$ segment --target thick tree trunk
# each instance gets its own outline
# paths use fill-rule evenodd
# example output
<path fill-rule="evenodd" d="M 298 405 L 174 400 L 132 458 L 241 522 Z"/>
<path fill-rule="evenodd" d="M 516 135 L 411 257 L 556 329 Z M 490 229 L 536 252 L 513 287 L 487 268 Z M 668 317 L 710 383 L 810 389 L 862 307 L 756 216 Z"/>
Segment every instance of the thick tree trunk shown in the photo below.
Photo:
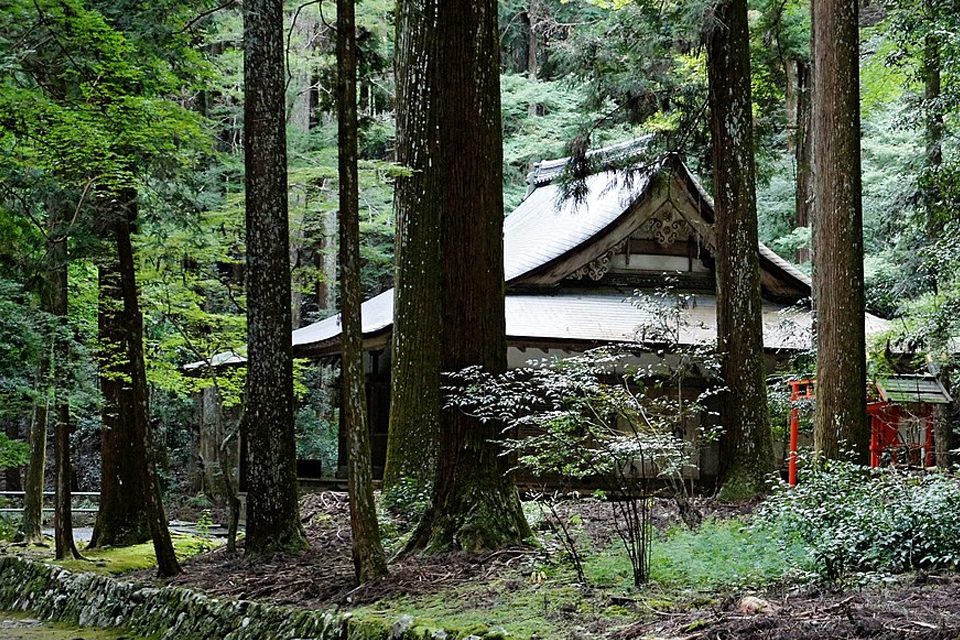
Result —
<path fill-rule="evenodd" d="M 138 481 L 143 491 L 142 497 L 157 561 L 159 575 L 169 577 L 181 572 L 173 547 L 163 506 L 161 490 L 155 462 L 156 457 L 149 419 L 148 392 L 145 367 L 143 337 L 143 320 L 139 305 L 134 254 L 131 239 L 131 225 L 137 216 L 137 192 L 131 188 L 121 190 L 116 206 L 117 218 L 114 222 L 114 228 L 120 278 L 120 291 L 123 304 L 123 315 L 129 373 L 131 421 L 133 426 L 134 444 L 132 455 L 139 473 Z"/>
<path fill-rule="evenodd" d="M 128 357 L 130 336 L 126 334 L 119 268 L 115 252 L 109 249 L 107 259 L 98 265 L 99 294 L 98 324 L 99 352 L 99 385 L 103 396 L 101 442 L 101 475 L 100 498 L 97 519 L 89 547 L 127 546 L 141 543 L 151 539 L 144 498 L 146 491 L 141 481 L 141 473 L 135 453 L 137 448 L 132 393 L 130 384 L 131 374 Z"/>
<path fill-rule="evenodd" d="M 856 0 L 816 0 L 813 4 L 813 82 L 812 117 L 814 124 L 813 158 L 814 168 L 814 297 L 816 306 L 817 372 L 817 397 L 814 434 L 815 449 L 826 458 L 837 458 L 845 448 L 852 449 L 857 460 L 867 462 L 870 434 L 866 415 L 865 310 L 864 294 L 860 134 L 858 6 Z"/>
<path fill-rule="evenodd" d="M 395 66 L 397 98 L 397 162 L 410 172 L 397 178 L 395 189 L 396 236 L 395 251 L 396 265 L 390 411 L 387 450 L 383 487 L 388 491 L 404 479 L 428 487 L 434 480 L 439 437 L 440 405 L 440 286 L 441 184 L 438 139 L 439 113 L 439 83 L 438 32 L 435 25 L 440 0 L 398 0 L 397 12 Z"/>
<path fill-rule="evenodd" d="M 290 307 L 291 291 L 287 197 L 287 167 L 285 121 L 283 6 L 282 0 L 244 0 L 244 83 L 245 97 L 244 120 L 248 350 L 244 424 L 249 452 L 246 553 L 261 554 L 279 550 L 299 551 L 307 544 L 300 524 L 297 493 Z"/>
<path fill-rule="evenodd" d="M 43 542 L 42 524 L 47 438 L 47 430 L 49 403 L 48 399 L 49 381 L 50 351 L 45 348 L 41 354 L 37 372 L 37 390 L 42 391 L 34 404 L 29 436 L 30 455 L 25 476 L 24 489 L 24 508 L 19 539 L 27 544 Z M 42 296 L 47 301 L 47 296 L 45 292 Z"/>
<path fill-rule="evenodd" d="M 69 555 L 75 558 L 80 558 L 73 535 L 71 486 L 72 474 L 70 443 L 71 424 L 69 400 L 71 339 L 68 333 L 68 273 L 67 240 L 63 230 L 63 220 L 58 206 L 55 215 L 52 211 L 47 244 L 47 258 L 50 262 L 49 276 L 50 280 L 48 284 L 51 297 L 50 311 L 58 320 L 54 341 L 55 346 L 53 359 L 54 381 L 55 453 L 55 494 L 54 519 L 55 557 L 62 560 Z"/>
<path fill-rule="evenodd" d="M 347 462 L 353 560 L 357 579 L 362 583 L 381 577 L 388 572 L 381 540 L 374 499 L 369 431 L 367 421 L 364 358 L 361 319 L 361 302 L 358 175 L 357 62 L 355 23 L 355 0 L 337 0 L 337 44 L 338 78 L 337 90 L 340 245 L 340 289 L 343 396 L 348 454 Z"/>
<path fill-rule="evenodd" d="M 503 251 L 502 145 L 499 79 L 499 41 L 496 0 L 443 0 L 438 11 L 439 60 L 445 65 L 438 86 L 441 98 L 440 155 L 432 161 L 441 166 L 443 223 L 442 228 L 442 371 L 457 371 L 474 364 L 495 373 L 506 369 Z M 512 481 L 507 474 L 507 464 L 494 440 L 499 436 L 497 425 L 482 422 L 450 407 L 441 413 L 440 456 L 432 503 L 410 542 L 410 548 L 436 550 L 457 548 L 474 551 L 517 543 L 531 535 Z"/>
<path fill-rule="evenodd" d="M 725 0 L 716 6 L 715 22 L 708 42 L 708 70 L 716 209 L 716 269 L 718 348 L 721 355 L 723 380 L 727 390 L 722 400 L 720 422 L 725 430 L 721 440 L 721 495 L 729 499 L 744 499 L 763 491 L 766 474 L 773 468 L 772 439 L 767 411 L 762 328 L 760 278 L 755 187 L 755 169 L 748 25 L 746 0 Z"/>

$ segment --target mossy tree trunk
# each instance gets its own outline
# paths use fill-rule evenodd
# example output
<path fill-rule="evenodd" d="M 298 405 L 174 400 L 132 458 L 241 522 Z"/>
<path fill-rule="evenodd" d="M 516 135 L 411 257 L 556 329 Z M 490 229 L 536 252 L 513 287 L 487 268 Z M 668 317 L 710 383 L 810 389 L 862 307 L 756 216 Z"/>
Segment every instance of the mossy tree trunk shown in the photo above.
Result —
<path fill-rule="evenodd" d="M 296 470 L 291 330 L 291 278 L 289 251 L 284 56 L 283 5 L 281 0 L 244 0 L 244 133 L 248 360 L 244 420 L 248 449 L 246 554 L 255 555 L 279 550 L 296 551 L 305 547 L 306 541 L 299 519 Z"/>
<path fill-rule="evenodd" d="M 816 451 L 828 458 L 840 457 L 842 447 L 851 448 L 860 462 L 867 462 L 870 435 L 866 413 L 866 357 L 864 316 L 865 306 L 864 296 L 859 89 L 859 36 L 857 0 L 817 0 L 813 4 L 813 83 L 812 118 L 814 125 L 813 157 L 815 206 L 813 219 L 814 261 L 813 291 L 816 308 L 817 374 L 817 400 L 814 421 L 814 443 Z"/>
<path fill-rule="evenodd" d="M 357 580 L 362 583 L 381 577 L 388 571 L 381 541 L 374 499 L 369 433 L 367 422 L 364 356 L 361 321 L 361 303 L 358 172 L 357 75 L 357 58 L 355 24 L 355 0 L 337 0 L 337 47 L 338 75 L 337 79 L 340 258 L 341 345 L 343 380 L 343 401 L 348 449 L 347 469 L 352 538 L 352 552 Z"/>
<path fill-rule="evenodd" d="M 114 249 L 104 247 L 107 257 L 98 266 L 98 339 L 99 383 L 103 400 L 101 415 L 101 473 L 100 496 L 97 517 L 89 547 L 126 546 L 142 543 L 151 538 L 144 499 L 145 491 L 134 452 L 137 446 L 133 416 L 131 377 L 127 345 L 130 338 L 125 331 L 127 324 L 122 317 L 123 301 L 121 294 L 119 266 Z"/>
<path fill-rule="evenodd" d="M 755 186 L 755 170 L 747 0 L 724 0 L 715 6 L 715 17 L 708 44 L 708 69 L 715 196 L 716 271 L 718 346 L 721 355 L 723 382 L 727 389 L 721 401 L 720 419 L 724 432 L 721 438 L 721 495 L 733 499 L 747 498 L 764 490 L 765 476 L 773 468 L 772 440 L 767 409 L 762 327 L 760 278 Z"/>
<path fill-rule="evenodd" d="M 440 0 L 397 0 L 395 68 L 397 99 L 396 161 L 409 172 L 397 178 L 395 188 L 396 239 L 395 246 L 396 267 L 392 347 L 391 400 L 386 461 L 383 482 L 384 489 L 389 490 L 405 479 L 426 487 L 434 480 L 439 438 L 440 402 L 440 276 L 441 182 L 438 144 L 439 108 L 438 84 L 440 64 L 437 50 L 438 32 L 434 26 Z"/>
<path fill-rule="evenodd" d="M 506 370 L 503 251 L 502 142 L 499 79 L 499 38 L 496 0 L 444 0 L 439 6 L 436 28 L 443 70 L 438 83 L 440 107 L 440 153 L 433 161 L 441 166 L 442 200 L 442 371 L 457 371 L 476 364 L 494 373 Z M 410 541 L 409 548 L 430 550 L 461 549 L 476 551 L 517 543 L 530 535 L 513 482 L 506 473 L 506 462 L 494 440 L 500 435 L 497 424 L 482 422 L 450 407 L 441 413 L 439 460 L 432 503 Z"/>
<path fill-rule="evenodd" d="M 133 426 L 134 444 L 131 454 L 139 474 L 138 482 L 143 491 L 142 497 L 155 553 L 159 575 L 167 577 L 179 574 L 181 569 L 176 558 L 162 501 L 162 494 L 156 467 L 155 445 L 149 420 L 148 391 L 145 366 L 143 336 L 143 318 L 140 310 L 136 276 L 135 258 L 131 239 L 132 223 L 137 219 L 137 191 L 132 188 L 124 188 L 117 195 L 117 199 L 113 204 L 115 218 L 111 220 L 116 244 L 120 279 L 120 292 L 123 303 L 123 315 L 127 364 L 130 376 L 128 381 L 131 413 L 130 420 Z"/>

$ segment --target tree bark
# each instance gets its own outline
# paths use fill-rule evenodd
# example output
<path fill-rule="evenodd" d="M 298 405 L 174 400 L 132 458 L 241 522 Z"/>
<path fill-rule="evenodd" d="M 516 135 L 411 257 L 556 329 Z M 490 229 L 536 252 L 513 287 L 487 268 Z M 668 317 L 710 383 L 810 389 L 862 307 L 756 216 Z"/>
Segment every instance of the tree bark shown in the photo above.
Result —
<path fill-rule="evenodd" d="M 22 542 L 30 544 L 43 542 L 42 523 L 46 457 L 48 412 L 50 352 L 45 348 L 40 355 L 37 373 L 37 389 L 43 391 L 35 401 L 31 421 L 29 437 L 30 454 L 24 481 L 24 508 L 20 532 L 18 537 Z M 45 291 L 41 294 L 45 311 L 48 304 L 48 296 Z"/>
<path fill-rule="evenodd" d="M 924 204 L 926 211 L 926 229 L 928 240 L 935 241 L 939 238 L 942 227 L 942 222 L 938 211 L 939 191 L 935 177 L 943 161 L 944 109 L 941 103 L 941 58 L 939 37 L 931 31 L 925 35 L 923 49 L 922 72 L 924 87 L 924 131 L 927 180 L 923 195 Z M 936 24 L 937 14 L 936 2 L 932 0 L 925 0 L 924 5 L 927 20 L 929 24 Z"/>
<path fill-rule="evenodd" d="M 715 7 L 715 22 L 708 41 L 708 72 L 716 211 L 715 229 L 718 348 L 721 355 L 723 381 L 727 389 L 720 406 L 720 422 L 723 426 L 721 472 L 722 496 L 728 499 L 748 498 L 764 490 L 766 475 L 773 467 L 772 440 L 766 402 L 755 184 L 755 168 L 747 0 L 725 0 Z"/>
<path fill-rule="evenodd" d="M 104 248 L 109 256 L 98 265 L 99 301 L 98 315 L 99 363 L 99 384 L 103 398 L 101 438 L 101 481 L 98 513 L 89 547 L 129 546 L 150 540 L 150 532 L 144 499 L 146 489 L 142 483 L 138 460 L 134 454 L 137 448 L 132 394 L 128 344 L 131 338 L 125 331 L 128 324 L 123 317 L 123 304 L 119 266 L 115 252 Z"/>
<path fill-rule="evenodd" d="M 438 83 L 440 102 L 440 155 L 432 160 L 441 167 L 442 201 L 442 352 L 441 365 L 443 371 L 457 371 L 474 364 L 496 374 L 506 369 L 503 251 L 502 142 L 499 79 L 499 38 L 496 0 L 445 0 L 439 4 L 436 28 L 443 71 Z M 450 407 L 441 412 L 440 453 L 432 503 L 411 539 L 410 549 L 442 550 L 455 548 L 476 551 L 517 543 L 531 535 L 505 461 L 495 440 L 499 435 L 498 425 L 482 422 Z"/>
<path fill-rule="evenodd" d="M 139 305 L 139 298 L 136 281 L 136 270 L 131 235 L 131 225 L 137 216 L 137 192 L 131 188 L 123 188 L 118 195 L 119 200 L 116 204 L 116 221 L 113 220 L 120 278 L 120 291 L 123 304 L 123 316 L 129 372 L 130 420 L 133 426 L 134 444 L 132 454 L 139 472 L 138 481 L 143 490 L 143 500 L 157 561 L 158 575 L 167 577 L 179 574 L 181 570 L 175 555 L 162 502 L 162 495 L 156 468 L 155 456 L 156 446 L 153 441 L 149 419 L 148 392 L 146 377 L 143 340 L 143 320 Z"/>
<path fill-rule="evenodd" d="M 358 168 L 357 59 L 355 23 L 355 0 L 337 0 L 337 47 L 338 75 L 337 79 L 340 259 L 341 348 L 343 377 L 343 401 L 348 449 L 347 469 L 352 538 L 352 551 L 356 577 L 361 584 L 382 577 L 388 572 L 381 540 L 374 499 L 369 431 L 367 421 L 364 358 L 361 318 L 361 303 Z"/>
<path fill-rule="evenodd" d="M 816 0 L 813 4 L 813 97 L 812 101 L 814 182 L 814 298 L 816 307 L 817 373 L 817 400 L 814 421 L 814 449 L 827 458 L 840 457 L 843 448 L 851 448 L 858 461 L 867 462 L 870 435 L 866 413 L 865 312 L 863 258 L 859 83 L 858 0 Z"/>
<path fill-rule="evenodd" d="M 252 555 L 282 550 L 295 551 L 307 546 L 300 522 L 297 491 L 291 338 L 291 276 L 289 258 L 283 16 L 282 0 L 244 0 L 244 149 L 245 165 L 248 364 L 244 426 L 248 445 L 248 514 L 245 551 Z"/>
<path fill-rule="evenodd" d="M 811 110 L 810 63 L 800 58 L 793 60 L 796 97 L 796 121 L 793 135 L 796 178 L 796 192 L 795 196 L 796 216 L 795 223 L 797 227 L 809 227 L 811 223 L 811 211 L 813 198 L 812 184 L 811 147 Z M 810 260 L 810 248 L 801 246 L 797 251 L 796 260 L 802 264 Z"/>
<path fill-rule="evenodd" d="M 538 78 L 539 68 L 538 60 L 539 52 L 538 34 L 536 28 L 538 4 L 540 0 L 529 0 L 525 17 L 528 35 L 527 59 L 527 74 L 528 78 L 531 83 L 536 83 Z M 528 106 L 528 114 L 535 117 L 539 112 L 539 102 L 532 99 Z"/>
<path fill-rule="evenodd" d="M 54 337 L 53 369 L 54 373 L 55 460 L 55 494 L 54 519 L 55 558 L 64 559 L 69 555 L 75 558 L 81 558 L 73 537 L 71 484 L 72 472 L 70 444 L 71 422 L 69 400 L 71 339 L 69 335 L 68 302 L 68 273 L 67 240 L 64 231 L 60 205 L 55 205 L 49 224 L 47 247 L 47 258 L 50 263 L 49 273 L 50 313 L 58 319 Z"/>
<path fill-rule="evenodd" d="M 441 181 L 439 155 L 439 83 L 438 32 L 435 27 L 439 0 L 399 0 L 397 6 L 395 67 L 397 99 L 396 150 L 398 163 L 410 172 L 396 179 L 394 204 L 396 217 L 394 327 L 392 338 L 391 402 L 383 486 L 388 491 L 405 479 L 425 488 L 433 482 L 436 470 L 440 417 L 440 343 L 438 339 L 441 330 L 440 287 Z"/>

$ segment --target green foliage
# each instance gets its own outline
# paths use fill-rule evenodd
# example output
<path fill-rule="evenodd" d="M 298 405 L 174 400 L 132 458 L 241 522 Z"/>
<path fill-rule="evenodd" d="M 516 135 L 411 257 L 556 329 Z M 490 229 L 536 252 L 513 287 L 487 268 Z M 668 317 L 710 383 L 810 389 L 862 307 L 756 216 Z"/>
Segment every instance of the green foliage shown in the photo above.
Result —
<path fill-rule="evenodd" d="M 807 547 L 818 571 L 829 580 L 845 578 L 855 572 L 897 572 L 915 569 L 952 569 L 960 565 L 960 482 L 945 473 L 917 475 L 894 471 L 876 471 L 844 461 L 814 461 L 802 468 L 796 487 L 779 486 L 760 509 L 757 532 L 788 542 L 799 541 Z"/>
<path fill-rule="evenodd" d="M 330 477 L 336 474 L 338 461 L 339 429 L 339 417 L 336 400 L 332 395 L 337 392 L 334 381 L 338 380 L 338 368 L 319 364 L 304 365 L 301 376 L 304 393 L 300 396 L 295 425 L 297 437 L 297 458 L 305 460 L 320 460 L 323 475 Z"/>
<path fill-rule="evenodd" d="M 381 502 L 383 507 L 388 510 L 391 514 L 406 523 L 413 523 L 418 521 L 428 506 L 431 498 L 431 487 L 413 478 L 402 478 L 382 494 Z"/>
<path fill-rule="evenodd" d="M 663 588 L 695 590 L 705 592 L 743 588 L 754 589 L 809 569 L 811 560 L 805 547 L 795 539 L 783 544 L 775 537 L 755 530 L 751 522 L 738 519 L 721 519 L 707 518 L 697 530 L 680 527 L 674 527 L 656 536 L 651 563 L 651 580 Z M 630 569 L 619 554 L 607 550 L 589 556 L 584 564 L 590 582 L 601 588 L 629 588 Z"/>
<path fill-rule="evenodd" d="M 4 434 L 0 433 L 0 470 L 26 465 L 29 455 L 29 447 L 25 442 L 11 439 Z"/>

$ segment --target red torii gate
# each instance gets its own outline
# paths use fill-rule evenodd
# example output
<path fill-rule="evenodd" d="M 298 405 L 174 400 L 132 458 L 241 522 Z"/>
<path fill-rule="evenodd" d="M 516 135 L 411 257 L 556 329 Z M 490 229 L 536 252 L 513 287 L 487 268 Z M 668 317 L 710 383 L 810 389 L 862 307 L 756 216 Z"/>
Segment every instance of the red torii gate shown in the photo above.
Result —
<path fill-rule="evenodd" d="M 933 466 L 935 462 L 934 421 L 936 405 L 950 403 L 952 399 L 936 377 L 922 374 L 907 375 L 901 374 L 876 381 L 871 387 L 871 397 L 866 408 L 871 424 L 870 467 L 880 467 L 884 462 L 884 455 L 888 453 L 891 464 Z M 788 483 L 795 487 L 797 480 L 797 451 L 799 447 L 799 409 L 795 404 L 801 400 L 815 400 L 816 381 L 812 379 L 788 380 L 792 407 L 790 413 L 790 439 L 788 459 Z M 905 435 L 904 426 L 909 431 Z"/>

